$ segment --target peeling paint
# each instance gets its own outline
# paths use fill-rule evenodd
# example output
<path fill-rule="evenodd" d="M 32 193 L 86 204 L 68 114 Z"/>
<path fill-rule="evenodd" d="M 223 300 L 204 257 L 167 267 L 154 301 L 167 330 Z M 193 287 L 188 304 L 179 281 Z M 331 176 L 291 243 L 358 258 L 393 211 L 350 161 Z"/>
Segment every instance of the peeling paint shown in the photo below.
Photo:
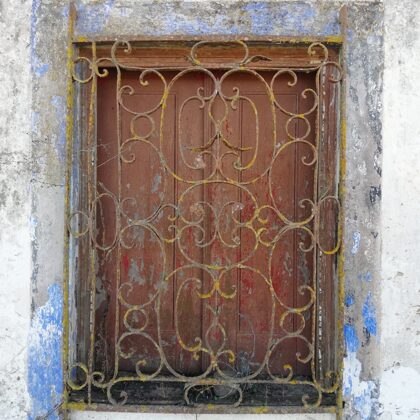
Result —
<path fill-rule="evenodd" d="M 348 294 L 345 299 L 345 305 L 348 307 L 352 306 L 355 302 L 355 299 L 353 295 L 349 294 Z"/>
<path fill-rule="evenodd" d="M 370 420 L 377 417 L 374 413 L 378 411 L 377 394 L 377 387 L 374 381 L 364 381 L 360 379 L 362 367 L 361 363 L 357 358 L 355 352 L 350 352 L 346 358 L 344 377 L 344 393 L 347 397 L 351 397 L 350 402 L 354 410 L 359 416 L 360 420 Z"/>
<path fill-rule="evenodd" d="M 105 1 L 93 3 L 93 2 L 88 3 L 84 3 L 80 2 L 77 6 L 77 14 L 78 18 L 76 24 L 76 30 L 88 35 L 89 34 L 96 34 L 101 32 L 106 25 L 111 11 L 115 3 L 115 0 L 105 0 Z"/>
<path fill-rule="evenodd" d="M 32 405 L 30 419 L 36 419 L 42 416 L 46 416 L 50 419 L 58 418 L 57 410 L 62 401 L 63 385 L 62 376 L 63 378 L 61 353 L 62 341 L 62 334 L 63 302 L 62 289 L 59 284 L 53 284 L 48 289 L 48 301 L 42 306 L 36 309 L 31 327 L 31 333 L 29 338 L 28 363 L 28 387 L 32 400 Z"/>
<path fill-rule="evenodd" d="M 152 188 L 151 186 L 151 191 L 152 193 L 156 193 L 159 189 L 159 187 L 162 181 L 162 176 L 159 174 L 157 174 L 153 179 Z"/>
<path fill-rule="evenodd" d="M 353 325 L 349 324 L 345 324 L 344 327 L 344 334 L 346 346 L 348 352 L 357 352 L 358 349 L 360 344 L 355 327 Z"/>
<path fill-rule="evenodd" d="M 313 27 L 317 27 L 316 33 L 321 36 L 335 36 L 340 35 L 339 19 L 339 9 L 336 5 L 327 3 L 320 5 L 305 1 L 280 2 L 253 1 L 249 2 L 192 2 L 143 2 L 144 12 L 148 25 L 139 26 L 131 19 L 128 23 L 133 34 L 163 35 L 170 34 L 190 35 L 239 34 L 270 35 L 314 35 Z M 82 37 L 106 29 L 112 19 L 118 17 L 133 16 L 136 12 L 136 7 L 132 5 L 115 4 L 113 0 L 106 0 L 98 4 L 88 4 L 81 2 L 78 6 L 78 21 L 76 27 L 77 35 Z"/>
<path fill-rule="evenodd" d="M 376 336 L 377 332 L 376 310 L 373 301 L 371 292 L 369 292 L 365 301 L 363 305 L 362 311 L 362 315 L 364 320 L 364 325 L 368 333 L 372 335 Z"/>
<path fill-rule="evenodd" d="M 50 67 L 48 63 L 44 63 L 39 57 L 37 52 L 38 40 L 37 26 L 38 20 L 38 13 L 41 2 L 41 0 L 33 0 L 32 6 L 31 23 L 31 36 L 30 40 L 31 58 L 31 63 L 32 71 L 37 77 L 41 77 L 46 74 Z"/>
<path fill-rule="evenodd" d="M 353 235 L 353 244 L 351 249 L 351 253 L 352 255 L 356 255 L 360 247 L 361 236 L 360 232 L 354 232 Z"/>
<path fill-rule="evenodd" d="M 61 162 L 64 163 L 66 158 L 66 100 L 64 96 L 55 95 L 51 98 L 51 102 L 55 109 L 55 117 L 59 124 L 58 140 L 56 143 L 56 145 L 58 156 Z"/>
<path fill-rule="evenodd" d="M 253 33 L 262 34 L 268 34 L 273 33 L 274 25 L 278 25 L 286 30 L 289 29 L 289 25 L 300 34 L 306 35 L 308 30 L 307 21 L 315 19 L 316 13 L 313 6 L 307 3 L 301 3 L 286 5 L 283 10 L 280 6 L 275 12 L 270 6 L 269 4 L 261 2 L 250 2 L 244 6 L 244 10 L 248 13 L 252 23 L 251 29 Z M 277 15 L 273 18 L 272 16 L 273 12 Z"/>
<path fill-rule="evenodd" d="M 377 386 L 374 381 L 365 381 L 361 379 L 362 364 L 357 358 L 357 354 L 360 344 L 355 328 L 347 323 L 344 327 L 347 355 L 345 359 L 344 383 L 343 388 L 344 395 L 349 399 L 349 403 L 355 412 L 359 414 L 361 420 L 369 420 L 375 417 L 374 413 L 378 411 L 377 394 Z"/>
<path fill-rule="evenodd" d="M 141 285 L 145 285 L 145 279 L 140 275 L 140 271 L 136 261 L 132 258 L 131 257 L 128 272 L 128 276 L 131 281 L 137 283 Z M 143 263 L 143 259 L 141 262 Z"/>
<path fill-rule="evenodd" d="M 373 279 L 372 274 L 370 272 L 366 272 L 368 273 L 360 274 L 357 276 L 358 280 L 362 281 L 371 282 Z"/>

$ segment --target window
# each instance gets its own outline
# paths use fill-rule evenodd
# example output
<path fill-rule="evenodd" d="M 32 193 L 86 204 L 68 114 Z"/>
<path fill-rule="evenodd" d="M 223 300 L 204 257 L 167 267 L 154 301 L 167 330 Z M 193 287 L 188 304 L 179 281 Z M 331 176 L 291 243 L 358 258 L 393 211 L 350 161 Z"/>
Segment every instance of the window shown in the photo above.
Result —
<path fill-rule="evenodd" d="M 340 245 L 338 183 L 338 115 L 341 71 L 336 47 L 315 43 L 309 45 L 271 41 L 203 41 L 86 43 L 79 46 L 74 68 L 75 114 L 69 230 L 74 303 L 76 317 L 71 334 L 67 383 L 70 401 L 117 406 L 169 406 L 192 411 L 215 405 L 224 411 L 260 407 L 323 407 L 336 405 L 340 340 L 336 326 L 339 316 L 336 258 Z"/>

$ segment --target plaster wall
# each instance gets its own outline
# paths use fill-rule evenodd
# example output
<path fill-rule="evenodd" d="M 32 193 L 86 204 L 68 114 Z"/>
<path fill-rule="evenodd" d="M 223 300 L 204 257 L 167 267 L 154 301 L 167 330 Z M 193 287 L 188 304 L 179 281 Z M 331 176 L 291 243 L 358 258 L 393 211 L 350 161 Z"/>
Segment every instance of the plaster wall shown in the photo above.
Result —
<path fill-rule="evenodd" d="M 347 129 L 345 223 L 345 259 L 346 307 L 344 331 L 346 342 L 344 394 L 346 419 L 396 418 L 420 418 L 420 285 L 417 267 L 420 229 L 417 221 L 420 199 L 420 188 L 417 182 L 420 154 L 420 120 L 417 115 L 420 108 L 420 69 L 420 4 L 418 0 L 352 1 L 193 2 L 109 0 L 77 0 L 76 35 L 169 35 L 174 34 L 337 35 L 340 31 L 338 16 L 341 4 L 348 5 L 347 47 L 344 52 L 346 76 Z M 66 164 L 66 55 L 69 4 L 67 0 L 21 0 L 0 3 L 1 58 L 0 171 L 0 418 L 57 418 L 62 395 L 61 341 L 62 335 L 65 168 Z M 196 419 L 195 415 L 142 415 L 90 413 L 71 414 L 73 419 Z M 333 418 L 329 415 L 267 415 L 267 418 Z M 198 415 L 199 419 L 226 420 L 233 417 Z"/>
<path fill-rule="evenodd" d="M 30 0 L 6 5 L 0 2 L 0 31 L 1 35 L 0 50 L 0 90 L 2 98 L 0 104 L 0 268 L 0 418 L 23 418 L 29 410 L 30 402 L 27 390 L 27 348 L 31 315 L 30 293 L 32 273 L 31 254 L 30 202 L 31 152 L 31 89 L 30 30 L 31 5 Z"/>
<path fill-rule="evenodd" d="M 420 43 L 420 2 L 392 0 L 385 9 L 385 61 L 384 84 L 383 166 L 382 193 L 382 257 L 380 326 L 381 374 L 379 399 L 384 419 L 403 418 L 420 418 L 420 277 L 418 269 L 420 226 L 418 219 L 420 208 L 420 188 L 416 180 L 420 173 L 420 123 L 417 110 L 420 109 L 419 83 Z"/>

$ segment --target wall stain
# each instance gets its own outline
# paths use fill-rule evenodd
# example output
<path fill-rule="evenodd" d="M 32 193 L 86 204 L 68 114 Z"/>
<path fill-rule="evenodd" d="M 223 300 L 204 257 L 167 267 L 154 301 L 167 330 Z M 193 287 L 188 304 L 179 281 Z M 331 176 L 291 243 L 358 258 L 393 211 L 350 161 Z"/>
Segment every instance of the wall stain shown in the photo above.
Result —
<path fill-rule="evenodd" d="M 381 197 L 381 187 L 379 186 L 371 186 L 370 188 L 369 195 L 370 203 L 373 205 L 380 201 Z"/>

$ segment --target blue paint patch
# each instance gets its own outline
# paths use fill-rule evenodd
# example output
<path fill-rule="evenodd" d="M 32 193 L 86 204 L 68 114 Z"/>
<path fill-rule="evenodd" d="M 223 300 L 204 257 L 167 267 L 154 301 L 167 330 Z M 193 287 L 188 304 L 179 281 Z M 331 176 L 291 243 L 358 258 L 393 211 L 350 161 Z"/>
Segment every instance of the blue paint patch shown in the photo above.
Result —
<path fill-rule="evenodd" d="M 194 19 L 189 18 L 190 14 L 186 4 L 184 10 L 169 4 L 164 6 L 165 10 L 160 19 L 162 23 L 160 34 L 208 35 L 215 34 L 241 34 L 250 32 L 254 35 L 281 35 L 285 36 L 308 35 L 313 33 L 313 29 L 320 16 L 315 6 L 304 2 L 277 4 L 275 8 L 268 2 L 255 1 L 244 4 L 241 10 L 240 19 L 232 20 L 227 13 L 218 13 L 213 18 L 194 17 Z M 330 16 L 325 20 L 329 23 L 324 26 L 319 35 L 336 35 L 340 33 L 337 11 L 332 11 Z"/>
<path fill-rule="evenodd" d="M 354 30 L 353 30 L 349 28 L 347 31 L 346 36 L 347 41 L 351 43 L 352 42 L 354 41 L 355 37 L 355 35 Z"/>
<path fill-rule="evenodd" d="M 376 417 L 372 416 L 373 407 L 375 403 L 375 399 L 374 399 L 373 395 L 376 391 L 375 383 L 372 381 L 363 381 L 359 387 L 358 392 L 360 394 L 354 397 L 354 405 L 356 410 L 360 415 L 361 420 L 369 420 Z"/>
<path fill-rule="evenodd" d="M 237 27 L 230 21 L 226 15 L 222 14 L 215 16 L 210 23 L 199 16 L 193 19 L 189 19 L 187 16 L 181 15 L 174 16 L 175 10 L 171 10 L 162 16 L 161 20 L 164 33 L 191 35 L 207 35 L 226 32 L 227 28 L 229 28 L 229 34 L 235 34 L 239 33 Z"/>
<path fill-rule="evenodd" d="M 250 1 L 243 4 L 234 17 L 229 13 L 224 13 L 223 9 L 214 9 L 214 13 L 196 13 L 197 6 L 195 2 L 169 2 L 145 3 L 148 16 L 151 21 L 158 20 L 158 24 L 139 27 L 136 33 L 151 35 L 173 35 L 177 34 L 190 35 L 213 35 L 217 34 L 230 35 L 244 34 L 263 35 L 298 36 L 316 34 L 321 36 L 340 35 L 338 8 L 324 8 L 321 13 L 317 5 L 304 1 L 299 1 L 276 4 L 273 8 L 273 3 L 265 1 Z M 77 5 L 77 12 L 76 33 L 87 36 L 100 33 L 105 29 L 111 13 L 121 16 L 132 15 L 132 9 L 128 7 L 115 7 L 115 0 L 106 0 L 97 4 L 90 3 Z M 321 29 L 318 29 L 321 21 Z M 230 6 L 226 6 L 227 11 Z"/>
<path fill-rule="evenodd" d="M 70 15 L 70 7 L 69 5 L 65 5 L 63 8 L 62 13 L 62 15 L 65 21 L 68 22 Z"/>
<path fill-rule="evenodd" d="M 349 294 L 349 295 L 346 296 L 345 301 L 345 305 L 348 307 L 352 306 L 355 302 L 354 296 Z"/>
<path fill-rule="evenodd" d="M 343 388 L 343 392 L 345 396 L 349 397 L 351 394 L 353 386 L 353 384 L 352 375 L 351 377 L 350 375 L 346 377 L 345 380 Z"/>
<path fill-rule="evenodd" d="M 358 251 L 360 247 L 361 237 L 361 236 L 360 232 L 354 232 L 353 235 L 353 244 L 351 250 L 351 254 L 353 255 L 357 254 Z"/>
<path fill-rule="evenodd" d="M 361 281 L 371 282 L 373 278 L 372 274 L 369 272 L 368 272 L 364 274 L 359 274 L 357 278 Z"/>
<path fill-rule="evenodd" d="M 357 352 L 358 349 L 360 344 L 355 327 L 352 325 L 348 323 L 344 325 L 344 334 L 347 352 Z"/>
<path fill-rule="evenodd" d="M 41 63 L 39 59 L 35 56 L 33 62 L 32 60 L 33 65 L 32 70 L 33 68 L 33 71 L 37 77 L 40 77 L 44 75 L 48 72 L 50 66 L 46 63 Z"/>
<path fill-rule="evenodd" d="M 376 336 L 377 332 L 376 310 L 372 300 L 372 296 L 371 292 L 369 292 L 363 306 L 362 310 L 362 314 L 364 321 L 364 325 L 365 327 L 367 332 L 372 335 Z"/>
<path fill-rule="evenodd" d="M 306 3 L 298 3 L 280 4 L 275 8 L 268 2 L 250 2 L 245 5 L 243 9 L 248 15 L 251 21 L 251 32 L 257 35 L 267 35 L 278 32 L 275 29 L 279 27 L 282 35 L 291 34 L 298 35 L 296 34 L 305 35 L 309 34 L 309 27 L 311 27 L 317 16 L 316 10 L 313 5 Z"/>
<path fill-rule="evenodd" d="M 30 217 L 29 224 L 31 236 L 31 240 L 34 241 L 36 240 L 36 230 L 38 226 L 38 220 L 33 215 Z"/>
<path fill-rule="evenodd" d="M 31 14 L 31 28 L 30 45 L 31 67 L 32 72 L 38 77 L 41 77 L 46 74 L 49 69 L 49 64 L 45 63 L 38 57 L 37 50 L 37 31 L 38 15 L 38 11 L 42 0 L 33 0 Z"/>
<path fill-rule="evenodd" d="M 38 112 L 33 111 L 31 117 L 31 128 L 33 132 L 38 133 L 40 117 L 40 113 Z"/>
<path fill-rule="evenodd" d="M 329 22 L 323 27 L 322 32 L 325 35 L 331 35 L 340 34 L 341 30 L 339 20 L 338 18 L 334 20 L 330 22 Z"/>
<path fill-rule="evenodd" d="M 48 289 L 48 300 L 45 305 L 37 309 L 31 324 L 31 330 L 29 342 L 28 357 L 28 387 L 32 402 L 31 412 L 29 416 L 30 419 L 35 419 L 43 417 L 50 419 L 59 419 L 57 409 L 61 403 L 63 391 L 63 381 L 62 358 L 61 352 L 63 329 L 62 325 L 63 307 L 63 298 L 61 286 L 57 284 L 53 284 Z"/>
<path fill-rule="evenodd" d="M 59 131 L 58 136 L 59 136 L 57 144 L 57 150 L 60 161 L 63 163 L 65 162 L 66 154 L 66 101 L 64 97 L 56 95 L 51 98 L 51 103 L 55 109 L 55 115 L 59 125 Z"/>
<path fill-rule="evenodd" d="M 87 4 L 79 4 L 77 7 L 77 14 L 78 18 L 76 22 L 76 31 L 87 35 L 92 34 L 96 34 L 100 33 L 104 29 L 107 24 L 110 13 L 113 6 L 114 6 L 115 0 L 108 0 L 95 4 L 91 3 Z"/>
<path fill-rule="evenodd" d="M 252 2 L 245 5 L 243 9 L 248 15 L 251 20 L 252 27 L 252 32 L 258 34 L 265 34 L 273 32 L 273 28 L 274 24 L 272 18 L 272 12 L 268 6 L 270 5 L 263 3 L 256 3 Z"/>

